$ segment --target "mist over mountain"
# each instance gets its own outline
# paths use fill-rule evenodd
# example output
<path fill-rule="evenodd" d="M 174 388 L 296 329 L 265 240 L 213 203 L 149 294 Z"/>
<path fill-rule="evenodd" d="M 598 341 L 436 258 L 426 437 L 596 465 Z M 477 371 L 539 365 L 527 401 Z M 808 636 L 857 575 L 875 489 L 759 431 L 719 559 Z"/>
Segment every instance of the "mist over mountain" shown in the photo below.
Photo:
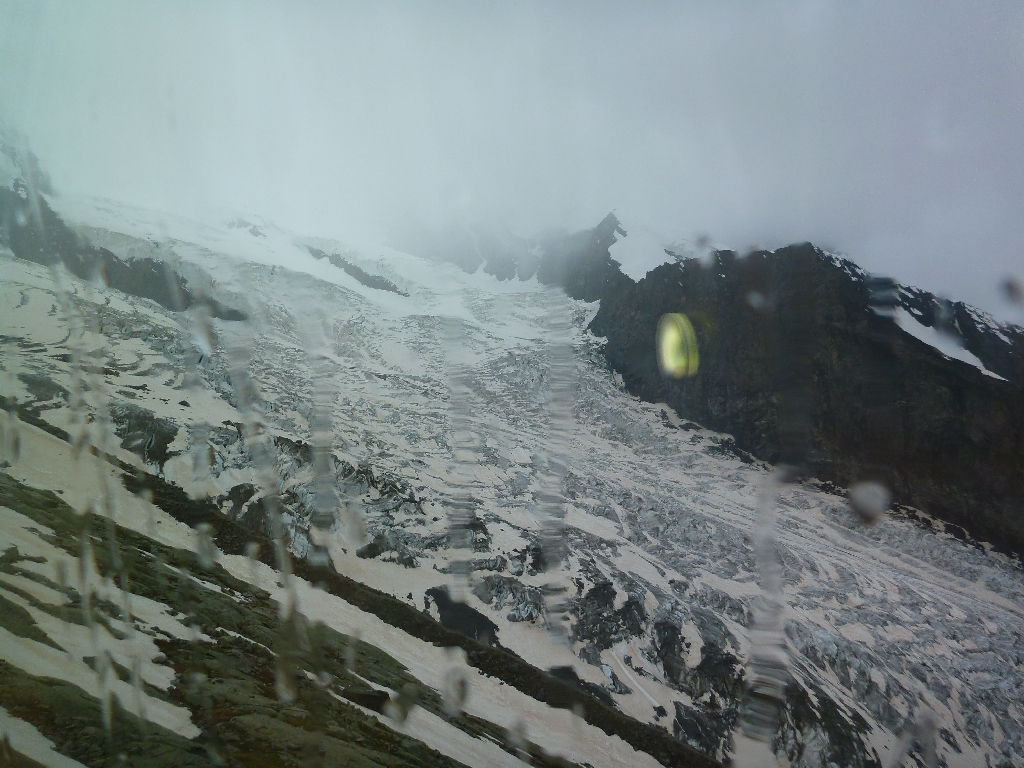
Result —
<path fill-rule="evenodd" d="M 817 0 L 770 3 L 256 3 L 0 2 L 0 764 L 22 766 L 389 766 L 845 768 L 1024 766 L 1024 287 L 1024 7 L 1017 2 L 864 4 Z"/>
<path fill-rule="evenodd" d="M 0 7 L 0 120 L 29 137 L 56 185 L 66 195 L 101 196 L 146 209 L 201 219 L 220 205 L 263 214 L 290 231 L 345 239 L 400 230 L 414 222 L 437 228 L 487 220 L 529 236 L 556 226 L 579 232 L 614 210 L 634 240 L 643 229 L 668 243 L 707 236 L 739 252 L 809 240 L 827 251 L 848 253 L 861 267 L 974 305 L 1000 318 L 1021 322 L 1020 309 L 1004 301 L 999 286 L 1008 275 L 1020 280 L 1024 219 L 1024 127 L 1016 107 L 1024 96 L 1024 13 L 1017 3 L 984 0 L 980 10 L 947 0 L 886 6 L 815 0 L 778 3 L 657 4 L 637 9 L 607 2 L 481 6 L 456 0 L 435 8 L 404 3 L 219 5 L 106 3 L 89 7 L 44 1 Z"/>

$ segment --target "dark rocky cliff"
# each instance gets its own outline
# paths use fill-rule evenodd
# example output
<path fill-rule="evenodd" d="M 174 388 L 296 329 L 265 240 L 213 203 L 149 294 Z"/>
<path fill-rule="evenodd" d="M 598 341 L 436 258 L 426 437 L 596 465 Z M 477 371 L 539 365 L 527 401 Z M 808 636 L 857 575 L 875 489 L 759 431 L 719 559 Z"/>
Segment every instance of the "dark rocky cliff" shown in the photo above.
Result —
<path fill-rule="evenodd" d="M 93 246 L 60 218 L 42 195 L 30 193 L 28 186 L 19 178 L 10 189 L 0 186 L 0 245 L 7 247 L 19 258 L 49 266 L 60 263 L 75 277 L 88 280 L 100 279 L 110 287 L 128 294 L 153 300 L 162 306 L 174 310 L 184 310 L 197 303 L 205 304 L 211 315 L 225 320 L 238 321 L 246 319 L 246 315 L 239 310 L 226 306 L 209 296 L 192 292 L 185 279 L 166 264 L 150 258 L 121 259 L 107 249 Z"/>
<path fill-rule="evenodd" d="M 867 479 L 883 481 L 892 491 L 896 502 L 919 508 L 1005 550 L 1024 553 L 1024 392 L 1021 387 L 1019 329 L 986 330 L 982 316 L 961 304 L 945 304 L 919 291 L 900 288 L 895 300 L 913 309 L 924 325 L 936 325 L 936 307 L 947 309 L 947 322 L 960 333 L 969 349 L 1008 380 L 1000 380 L 967 363 L 952 359 L 902 330 L 890 317 L 873 312 L 870 280 L 852 264 L 805 244 L 739 257 L 730 251 L 718 251 L 706 267 L 695 259 L 663 264 L 637 283 L 623 274 L 607 250 L 623 229 L 611 214 L 597 228 L 546 244 L 538 279 L 560 285 L 573 297 L 602 303 L 590 329 L 607 340 L 606 358 L 636 397 L 673 406 L 681 416 L 733 435 L 738 448 L 766 461 L 796 464 L 815 477 L 844 486 Z M 666 312 L 686 312 L 696 329 L 701 355 L 700 371 L 691 379 L 669 380 L 658 371 L 654 341 L 659 318 Z"/>

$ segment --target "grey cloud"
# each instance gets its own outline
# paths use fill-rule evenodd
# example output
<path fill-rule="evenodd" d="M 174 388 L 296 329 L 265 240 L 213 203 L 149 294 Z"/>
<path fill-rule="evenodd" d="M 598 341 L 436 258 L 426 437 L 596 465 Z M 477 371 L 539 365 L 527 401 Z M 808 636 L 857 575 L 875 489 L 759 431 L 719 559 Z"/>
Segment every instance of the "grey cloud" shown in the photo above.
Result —
<path fill-rule="evenodd" d="M 703 231 L 736 248 L 809 240 L 847 253 L 866 267 L 1006 313 L 996 286 L 1005 273 L 1022 274 L 1024 223 L 1024 10 L 1011 3 L 653 3 L 636 9 L 612 3 L 277 4 L 8 4 L 0 3 L 0 117 L 25 132 L 60 191 L 97 194 L 184 212 L 217 204 L 251 210 L 304 233 L 342 236 L 415 219 L 435 224 L 480 217 L 502 220 L 519 230 L 592 226 L 610 210 L 668 237 L 691 237 Z"/>

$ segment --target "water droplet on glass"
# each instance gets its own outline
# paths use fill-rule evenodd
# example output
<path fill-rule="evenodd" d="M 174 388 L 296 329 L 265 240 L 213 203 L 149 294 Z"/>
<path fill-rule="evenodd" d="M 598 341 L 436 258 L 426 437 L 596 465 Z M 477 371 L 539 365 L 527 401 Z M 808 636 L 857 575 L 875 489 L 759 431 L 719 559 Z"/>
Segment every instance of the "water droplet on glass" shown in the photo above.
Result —
<path fill-rule="evenodd" d="M 218 554 L 218 550 L 213 538 L 214 530 L 211 524 L 207 523 L 200 523 L 194 528 L 198 536 L 197 547 L 197 556 L 200 567 L 205 570 L 209 570 L 213 568 L 216 562 Z"/>
<path fill-rule="evenodd" d="M 113 693 L 112 686 L 115 675 L 111 657 L 109 651 L 104 650 L 96 656 L 96 671 L 100 688 L 100 694 L 102 718 L 105 731 L 109 734 L 112 729 L 112 699 Z"/>
<path fill-rule="evenodd" d="M 20 423 L 16 413 L 4 411 L 0 411 L 0 462 L 16 463 L 20 457 L 21 444 Z"/>
<path fill-rule="evenodd" d="M 80 538 L 81 554 L 79 562 L 79 572 L 81 603 L 82 614 L 87 626 L 92 627 L 93 622 L 92 609 L 93 575 L 97 572 L 89 533 L 87 529 L 82 529 Z"/>
<path fill-rule="evenodd" d="M 1001 282 L 1000 287 L 1004 299 L 1011 304 L 1018 305 L 1024 304 L 1024 289 L 1016 278 L 1008 276 Z"/>
<path fill-rule="evenodd" d="M 472 372 L 462 361 L 467 330 L 462 321 L 452 318 L 444 318 L 442 325 L 441 341 L 448 369 L 449 430 L 447 435 L 451 453 L 451 464 L 448 483 L 452 497 L 448 504 L 448 541 L 451 558 L 448 569 L 451 576 L 450 593 L 455 602 L 462 602 L 469 588 L 471 572 L 469 558 L 474 546 L 473 522 L 477 520 L 476 513 L 478 502 L 476 467 L 479 462 L 483 444 L 473 417 L 477 398 L 474 393 Z"/>
<path fill-rule="evenodd" d="M 768 300 L 765 295 L 758 291 L 750 291 L 747 295 L 746 299 L 749 306 L 756 310 L 762 310 L 766 308 L 768 304 Z"/>
<path fill-rule="evenodd" d="M 872 275 L 865 280 L 865 285 L 868 291 L 868 307 L 877 315 L 887 317 L 893 317 L 896 309 L 899 304 L 899 295 L 898 286 L 892 278 L 886 276 Z"/>
<path fill-rule="evenodd" d="M 527 725 L 522 718 L 519 718 L 506 730 L 505 739 L 506 744 L 513 753 L 522 758 L 527 753 L 528 745 Z"/>
<path fill-rule="evenodd" d="M 876 523 L 890 507 L 891 497 L 887 488 L 880 483 L 872 481 L 864 481 L 854 484 L 849 491 L 849 499 L 850 507 L 864 524 L 870 525 Z"/>
<path fill-rule="evenodd" d="M 143 686 L 142 673 L 143 659 L 137 644 L 136 643 L 131 655 L 131 681 L 133 692 L 133 699 L 135 707 L 135 713 L 144 720 L 146 719 L 144 699 L 143 696 Z"/>
<path fill-rule="evenodd" d="M 683 313 L 669 313 L 662 316 L 658 325 L 656 342 L 659 367 L 663 375 L 673 378 L 688 378 L 697 374 L 699 366 L 699 355 L 696 335 L 690 320 Z"/>
<path fill-rule="evenodd" d="M 189 335 L 192 344 L 199 353 L 199 360 L 211 358 L 217 348 L 217 333 L 212 321 L 209 303 L 205 296 L 200 296 L 188 310 L 187 314 Z M 169 269 L 168 274 L 168 283 L 173 292 L 178 294 L 178 282 L 173 271 Z"/>
<path fill-rule="evenodd" d="M 777 729 L 786 686 L 790 678 L 790 660 L 783 630 L 784 626 L 781 566 L 775 537 L 776 513 L 780 484 L 793 478 L 792 467 L 780 466 L 766 478 L 759 494 L 754 533 L 754 554 L 763 593 L 752 602 L 753 623 L 747 633 L 751 648 L 746 677 L 747 689 L 740 708 L 739 726 L 742 734 L 758 742 L 767 743 L 773 739 Z"/>
<path fill-rule="evenodd" d="M 714 242 L 710 234 L 702 233 L 697 235 L 693 243 L 693 254 L 698 260 L 700 267 L 705 268 L 713 267 L 715 254 Z"/>
<path fill-rule="evenodd" d="M 418 704 L 419 698 L 417 690 L 412 684 L 405 684 L 397 693 L 393 693 L 391 699 L 385 704 L 384 713 L 396 723 L 400 725 L 404 723 L 413 709 Z"/>
<path fill-rule="evenodd" d="M 361 634 L 357 628 L 349 636 L 345 648 L 345 668 L 349 673 L 357 674 L 357 652 Z"/>
<path fill-rule="evenodd" d="M 935 714 L 927 708 L 920 708 L 910 719 L 903 731 L 894 751 L 887 768 L 897 768 L 904 764 L 904 759 L 911 751 L 915 743 L 919 745 L 924 768 L 937 768 L 938 763 L 935 740 L 937 725 Z"/>
<path fill-rule="evenodd" d="M 199 483 L 208 477 L 214 462 L 214 455 L 213 448 L 209 441 L 209 427 L 204 421 L 192 425 L 189 431 L 192 455 L 193 483 Z"/>
<path fill-rule="evenodd" d="M 198 690 L 204 686 L 207 680 L 205 673 L 198 671 L 191 671 L 186 676 L 186 680 L 190 688 L 194 690 Z"/>
<path fill-rule="evenodd" d="M 249 565 L 249 582 L 255 587 L 259 588 L 259 562 L 258 558 L 260 553 L 260 545 L 254 542 L 248 542 L 245 546 L 244 553 Z"/>
<path fill-rule="evenodd" d="M 100 260 L 97 264 L 92 276 L 92 283 L 94 289 L 101 293 L 109 286 L 109 282 L 104 263 Z"/>
<path fill-rule="evenodd" d="M 284 703 L 289 704 L 294 703 L 298 697 L 298 684 L 296 672 L 289 660 L 283 658 L 279 655 L 275 670 L 275 689 L 278 700 Z"/>
<path fill-rule="evenodd" d="M 14 751 L 11 745 L 9 735 L 5 732 L 2 739 L 0 742 L 0 765 L 9 766 L 14 766 L 15 764 Z"/>
<path fill-rule="evenodd" d="M 464 670 L 459 667 L 453 667 L 446 673 L 443 683 L 443 696 L 444 710 L 449 717 L 455 717 L 462 712 L 470 691 L 470 684 Z"/>

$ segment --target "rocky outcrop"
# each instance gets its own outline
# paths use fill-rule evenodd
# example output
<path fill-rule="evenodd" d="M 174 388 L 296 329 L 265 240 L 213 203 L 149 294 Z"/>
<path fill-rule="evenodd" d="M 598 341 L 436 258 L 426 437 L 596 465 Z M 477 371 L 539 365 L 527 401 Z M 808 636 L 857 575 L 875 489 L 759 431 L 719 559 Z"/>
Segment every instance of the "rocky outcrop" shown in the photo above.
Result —
<path fill-rule="evenodd" d="M 601 650 L 611 647 L 622 640 L 643 635 L 646 623 L 646 614 L 642 601 L 631 595 L 619 609 L 614 608 L 616 593 L 615 587 L 611 582 L 605 581 L 592 586 L 585 595 L 570 601 L 570 610 L 576 619 L 573 629 L 574 639 L 592 642 Z"/>
<path fill-rule="evenodd" d="M 42 195 L 32 194 L 25 183 L 19 178 L 10 189 L 0 186 L 0 245 L 6 246 L 19 258 L 45 265 L 61 263 L 73 276 L 87 280 L 100 280 L 110 287 L 130 295 L 149 299 L 171 310 L 185 310 L 195 304 L 205 304 L 212 316 L 225 320 L 240 321 L 247 319 L 247 315 L 239 310 L 226 306 L 210 296 L 194 293 L 184 279 L 166 264 L 151 258 L 122 259 L 107 249 L 95 247 L 65 224 Z"/>
<path fill-rule="evenodd" d="M 997 322 L 968 305 L 867 275 L 854 264 L 806 243 L 743 255 L 723 249 L 704 260 L 679 256 L 636 281 L 624 275 L 608 249 L 627 232 L 612 213 L 593 229 L 535 241 L 490 237 L 490 249 L 468 248 L 473 239 L 461 234 L 467 258 L 454 260 L 471 271 L 479 266 L 501 278 L 519 277 L 559 285 L 574 298 L 602 303 L 589 329 L 608 340 L 603 354 L 631 393 L 646 401 L 670 405 L 680 416 L 734 436 L 735 442 L 724 448 L 740 456 L 796 465 L 814 477 L 844 487 L 865 479 L 887 484 L 896 503 L 923 509 L 947 523 L 1007 551 L 1024 554 L 1024 467 L 1019 460 L 1024 444 L 1024 330 Z M 667 312 L 685 312 L 695 327 L 702 362 L 696 376 L 681 380 L 665 378 L 658 370 L 654 343 L 658 320 Z M 943 333 L 978 359 L 990 373 L 946 355 L 900 328 L 891 315 L 898 309 L 923 327 Z M 443 250 L 436 244 L 418 249 L 427 255 Z"/>
<path fill-rule="evenodd" d="M 544 597 L 540 589 L 523 584 L 516 579 L 495 574 L 484 577 L 474 588 L 474 593 L 481 601 L 495 609 L 511 608 L 506 616 L 507 620 L 514 622 L 544 620 L 545 614 Z"/>
<path fill-rule="evenodd" d="M 432 587 L 425 591 L 425 602 L 432 602 L 438 612 L 440 623 L 445 627 L 487 645 L 499 645 L 497 636 L 498 628 L 491 620 L 465 603 L 452 599 L 447 586 Z"/>
<path fill-rule="evenodd" d="M 322 260 L 326 259 L 333 265 L 341 269 L 362 284 L 373 289 L 389 291 L 407 297 L 407 293 L 403 292 L 392 282 L 380 276 L 370 274 L 336 253 L 328 254 L 321 250 L 311 246 L 306 247 L 314 258 Z"/>
<path fill-rule="evenodd" d="M 870 279 L 854 265 L 807 244 L 743 256 L 727 250 L 715 253 L 707 267 L 695 258 L 661 265 L 637 283 L 622 273 L 608 251 L 623 229 L 611 214 L 596 228 L 547 245 L 537 278 L 561 285 L 573 297 L 602 303 L 589 328 L 607 339 L 604 354 L 631 393 L 647 401 L 667 403 L 683 417 L 735 436 L 735 447 L 763 460 L 801 465 L 813 476 L 845 487 L 860 480 L 880 480 L 890 488 L 897 503 L 917 507 L 998 546 L 1024 553 L 1024 392 L 1021 388 L 1021 331 L 1012 327 L 993 327 L 982 314 L 963 304 L 945 304 L 928 293 L 895 287 L 897 307 L 907 309 L 923 327 L 938 325 L 945 310 L 947 328 L 953 328 L 970 351 L 1005 381 L 949 357 L 901 329 L 889 315 L 892 307 L 879 312 Z M 700 370 L 690 379 L 672 380 L 659 373 L 654 343 L 658 320 L 667 312 L 684 312 L 694 325 L 700 349 Z"/>
<path fill-rule="evenodd" d="M 179 425 L 170 419 L 156 417 L 151 411 L 136 406 L 130 403 L 115 402 L 110 404 L 110 412 L 116 436 L 120 438 L 122 447 L 133 452 L 148 463 L 154 463 L 161 467 L 173 453 L 168 448 L 179 432 Z"/>

